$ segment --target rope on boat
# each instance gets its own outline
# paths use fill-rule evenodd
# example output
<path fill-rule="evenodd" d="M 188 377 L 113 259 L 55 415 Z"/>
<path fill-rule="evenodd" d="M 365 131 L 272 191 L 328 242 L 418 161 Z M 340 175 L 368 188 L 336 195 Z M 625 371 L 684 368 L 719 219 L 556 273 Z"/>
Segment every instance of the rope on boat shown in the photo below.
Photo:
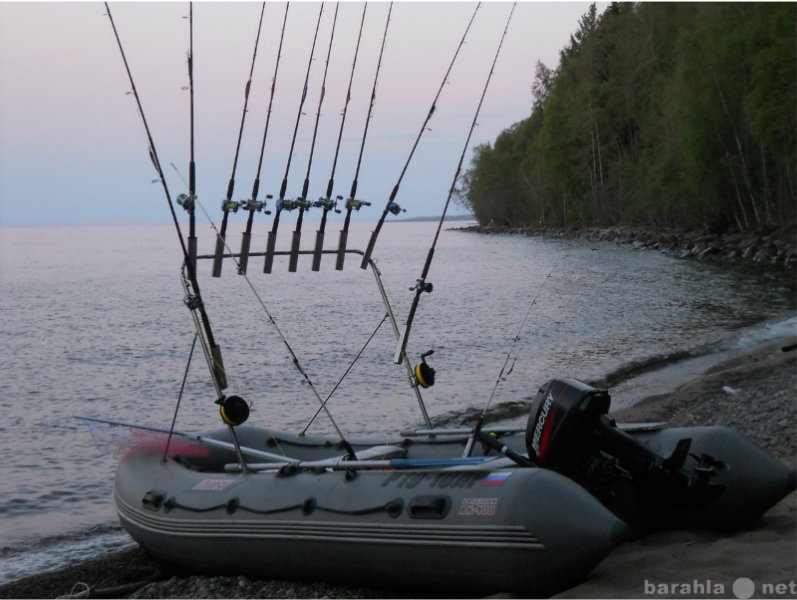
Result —
<path fill-rule="evenodd" d="M 276 210 L 271 230 L 268 233 L 267 245 L 264 266 L 264 273 L 271 273 L 275 248 L 277 231 L 281 212 L 283 208 L 289 173 L 299 125 L 302 115 L 302 111 L 308 90 L 308 83 L 318 35 L 324 4 L 322 3 L 320 8 L 314 36 L 305 76 L 304 86 L 300 100 L 285 171 L 279 194 L 279 198 L 276 204 Z"/>
<path fill-rule="evenodd" d="M 249 75 L 245 88 L 243 108 L 231 175 L 227 189 L 226 198 L 223 202 L 222 207 L 223 214 L 220 231 L 217 238 L 212 273 L 213 277 L 221 277 L 224 242 L 230 211 L 237 212 L 238 204 L 232 200 L 235 182 L 235 178 L 248 104 L 249 96 L 256 59 L 266 2 L 263 2 L 252 57 Z"/>
<path fill-rule="evenodd" d="M 251 232 L 255 213 L 265 209 L 265 214 L 272 214 L 266 208 L 266 201 L 261 202 L 257 200 L 259 189 L 261 169 L 262 169 L 265 148 L 272 111 L 278 72 L 280 63 L 289 7 L 291 3 L 287 2 L 285 8 L 280 37 L 272 80 L 265 124 L 256 175 L 253 184 L 251 199 L 245 202 L 242 207 L 249 212 L 245 230 L 242 235 L 240 257 L 238 267 L 239 274 L 244 274 L 247 268 L 251 238 Z"/>
<path fill-rule="evenodd" d="M 323 210 L 319 228 L 316 233 L 316 237 L 312 265 L 312 271 L 319 271 L 323 247 L 328 211 L 334 209 L 337 213 L 341 212 L 337 207 L 337 199 L 342 199 L 341 195 L 333 202 L 331 198 L 334 186 L 334 178 L 348 109 L 351 98 L 351 92 L 364 25 L 367 8 L 367 3 L 365 3 L 363 9 L 346 95 L 343 108 L 340 127 L 333 160 L 330 177 L 328 182 L 325 196 L 314 202 L 313 206 L 322 208 Z"/>
<path fill-rule="evenodd" d="M 436 109 L 437 102 L 447 81 L 456 60 L 464 44 L 469 31 L 481 6 L 481 1 L 476 7 L 473 13 L 440 85 L 425 119 L 417 136 L 402 170 L 388 200 L 381 216 L 371 236 L 360 267 L 366 269 L 374 249 L 377 238 L 388 213 L 397 214 L 403 210 L 395 201 L 401 183 L 421 138 Z"/>
<path fill-rule="evenodd" d="M 432 285 L 426 281 L 433 258 L 435 250 L 446 214 L 455 190 L 456 183 L 459 178 L 463 162 L 488 88 L 515 9 L 517 3 L 513 3 L 503 31 L 486 80 L 465 142 L 462 151 L 437 227 L 435 234 L 424 264 L 421 275 L 416 281 L 415 286 L 410 289 L 415 291 L 414 296 L 403 332 L 400 338 L 394 361 L 400 365 L 406 353 L 406 347 L 413 320 L 422 294 L 432 291 Z"/>
<path fill-rule="evenodd" d="M 358 183 L 358 177 L 361 166 L 369 125 L 372 115 L 376 97 L 377 83 L 382 64 L 382 60 L 393 6 L 391 1 L 389 7 L 384 29 L 370 100 L 369 108 L 367 113 L 355 171 L 348 199 L 346 201 L 346 214 L 343 227 L 340 232 L 339 242 L 336 263 L 336 270 L 342 270 L 344 265 L 351 214 L 353 210 L 359 210 L 363 206 L 370 206 L 370 202 L 356 200 L 356 195 Z"/>
<path fill-rule="evenodd" d="M 194 507 L 178 502 L 174 496 L 165 499 L 154 497 L 151 501 L 154 508 L 162 507 L 168 511 L 176 508 L 195 513 L 207 513 L 224 509 L 229 514 L 233 514 L 239 510 L 253 514 L 262 515 L 271 515 L 300 510 L 303 514 L 308 515 L 316 511 L 352 516 L 373 514 L 384 512 L 392 514 L 401 512 L 404 507 L 404 501 L 399 497 L 383 504 L 356 509 L 341 509 L 323 506 L 318 504 L 315 498 L 309 498 L 303 502 L 270 509 L 259 509 L 242 505 L 236 496 L 223 503 L 207 507 Z"/>
<path fill-rule="evenodd" d="M 305 178 L 303 184 L 301 196 L 296 201 L 296 205 L 299 209 L 296 227 L 293 233 L 292 238 L 291 250 L 289 257 L 289 272 L 295 272 L 297 268 L 298 256 L 301 237 L 301 232 L 304 212 L 309 208 L 311 204 L 308 200 L 307 196 L 309 189 L 309 181 L 320 119 L 321 113 L 321 109 L 325 96 L 325 88 L 329 64 L 334 38 L 339 6 L 339 1 L 335 6 L 335 11 L 333 19 L 321 87 L 312 139 Z"/>

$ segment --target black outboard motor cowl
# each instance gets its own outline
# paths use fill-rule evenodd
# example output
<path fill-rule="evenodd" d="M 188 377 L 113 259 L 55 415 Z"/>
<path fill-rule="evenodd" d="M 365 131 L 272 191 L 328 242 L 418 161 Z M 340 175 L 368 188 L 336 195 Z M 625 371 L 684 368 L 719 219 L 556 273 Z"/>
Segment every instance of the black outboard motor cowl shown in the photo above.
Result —
<path fill-rule="evenodd" d="M 533 401 L 526 431 L 526 447 L 530 459 L 541 467 L 559 470 L 562 466 L 580 462 L 597 450 L 591 442 L 590 433 L 602 416 L 607 414 L 610 406 L 610 397 L 607 391 L 594 388 L 574 379 L 566 378 L 552 379 L 541 387 Z"/>

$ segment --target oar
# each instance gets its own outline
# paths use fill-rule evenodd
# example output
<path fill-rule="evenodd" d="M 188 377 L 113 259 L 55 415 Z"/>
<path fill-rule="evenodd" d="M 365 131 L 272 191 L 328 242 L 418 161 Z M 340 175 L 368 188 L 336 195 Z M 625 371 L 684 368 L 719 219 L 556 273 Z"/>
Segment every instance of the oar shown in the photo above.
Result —
<path fill-rule="evenodd" d="M 171 432 L 168 429 L 105 419 L 85 416 L 75 415 L 75 418 L 85 421 L 94 422 L 114 426 L 168 434 Z M 201 444 L 227 450 L 236 451 L 235 444 L 207 436 L 188 433 L 174 430 L 172 434 L 181 436 Z M 276 461 L 280 464 L 285 464 L 297 460 L 285 456 L 267 452 L 248 447 L 241 446 L 240 450 L 252 456 L 266 460 Z"/>
<path fill-rule="evenodd" d="M 431 428 L 408 430 L 404 430 L 399 433 L 403 437 L 428 436 L 453 435 L 469 435 L 474 432 L 474 428 L 468 427 L 461 427 L 457 428 Z M 488 431 L 503 434 L 526 432 L 526 426 L 507 426 L 509 427 L 491 428 L 487 428 Z"/>
<path fill-rule="evenodd" d="M 338 457 L 324 460 L 271 463 L 261 463 L 247 464 L 247 469 L 255 471 L 287 468 L 296 470 L 305 469 L 327 468 L 334 470 L 369 469 L 409 469 L 462 466 L 477 466 L 499 458 L 494 456 L 469 457 L 414 459 L 397 458 L 385 460 L 351 460 L 344 457 Z M 241 468 L 238 463 L 225 464 L 225 471 L 234 472 Z"/>

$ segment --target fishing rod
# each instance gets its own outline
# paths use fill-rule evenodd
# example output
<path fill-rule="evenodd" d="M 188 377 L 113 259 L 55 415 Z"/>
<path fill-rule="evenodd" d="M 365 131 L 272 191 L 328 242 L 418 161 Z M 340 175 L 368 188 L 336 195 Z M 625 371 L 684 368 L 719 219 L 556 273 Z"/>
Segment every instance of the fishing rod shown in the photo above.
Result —
<path fill-rule="evenodd" d="M 179 436 L 200 444 L 232 451 L 237 450 L 235 444 L 205 435 L 194 434 L 176 430 L 112 420 L 78 415 L 74 415 L 74 418 L 91 423 L 96 423 L 112 427 L 120 427 L 137 430 Z M 255 458 L 280 462 L 284 464 L 299 460 L 290 457 L 272 453 L 250 447 L 240 446 L 241 451 Z"/>
<path fill-rule="evenodd" d="M 189 197 L 190 201 L 187 207 L 189 215 L 189 235 L 188 239 L 189 257 L 193 269 L 196 270 L 197 243 L 195 211 L 194 202 L 196 195 L 195 159 L 194 150 L 194 88 L 193 65 L 193 4 L 189 3 L 189 51 L 187 61 L 188 72 L 189 76 L 190 120 L 190 150 L 189 173 Z"/>
<path fill-rule="evenodd" d="M 482 3 L 478 3 L 459 43 L 429 110 L 402 170 L 376 226 L 371 236 L 360 267 L 366 269 L 377 239 L 388 213 L 397 215 L 404 210 L 395 201 L 402 180 L 423 134 L 436 109 L 436 105 L 460 51 L 464 44 L 469 30 Z"/>
<path fill-rule="evenodd" d="M 351 99 L 351 91 L 364 24 L 368 3 L 364 4 L 352 65 L 341 121 L 331 172 L 326 191 L 326 195 L 313 203 L 313 207 L 318 207 L 323 209 L 321 220 L 316 235 L 312 266 L 312 271 L 319 271 L 323 247 L 328 211 L 333 210 L 337 213 L 342 212 L 337 207 L 337 201 L 342 200 L 342 196 L 338 196 L 334 201 L 331 199 L 334 186 L 334 179 L 349 103 Z"/>
<path fill-rule="evenodd" d="M 336 263 L 336 270 L 342 270 L 344 265 L 351 215 L 353 210 L 359 211 L 362 206 L 371 206 L 370 202 L 355 199 L 356 195 L 358 180 L 366 139 L 375 101 L 378 78 L 381 68 L 383 55 L 393 6 L 391 1 L 389 7 L 384 29 L 370 100 L 369 108 L 366 117 L 358 158 L 349 196 L 345 203 L 346 213 L 343 227 L 340 232 Z"/>
<path fill-rule="evenodd" d="M 329 401 L 360 358 L 362 354 L 370 344 L 373 339 L 383 324 L 390 316 L 390 312 L 386 312 L 381 320 L 344 372 L 328 394 L 322 405 L 316 411 L 299 435 L 305 435 L 311 425 L 326 406 Z"/>
<path fill-rule="evenodd" d="M 304 181 L 301 195 L 297 200 L 297 204 L 299 211 L 295 230 L 293 232 L 291 248 L 289 259 L 289 272 L 295 272 L 297 268 L 298 256 L 301 237 L 301 232 L 304 212 L 310 208 L 311 204 L 307 199 L 307 195 L 309 188 L 309 179 L 317 136 L 318 127 L 320 121 L 321 109 L 325 96 L 325 86 L 333 43 L 339 6 L 339 1 L 335 7 L 329 43 L 321 86 L 321 92 L 318 104 L 306 174 Z"/>
<path fill-rule="evenodd" d="M 196 276 L 196 269 L 191 260 L 189 251 L 185 241 L 157 152 L 136 86 L 108 2 L 104 4 L 121 55 L 136 104 L 147 136 L 149 156 L 158 174 L 175 227 L 193 293 L 191 297 L 185 300 L 192 313 L 199 312 L 204 333 L 203 346 L 208 350 L 210 358 L 209 365 L 213 380 L 219 394 L 227 387 L 227 380 L 223 364 L 220 347 L 216 344 L 207 314 L 205 310 Z M 193 209 L 194 198 L 182 195 L 189 211 Z"/>
<path fill-rule="evenodd" d="M 432 284 L 426 281 L 432 262 L 435 250 L 451 199 L 454 193 L 456 183 L 460 176 L 462 166 L 466 152 L 469 146 L 471 137 L 477 123 L 477 119 L 480 113 L 486 93 L 493 75 L 497 61 L 517 3 L 513 3 L 502 34 L 494 57 L 461 154 L 437 227 L 435 234 L 424 264 L 421 275 L 416 281 L 415 286 L 410 290 L 415 292 L 406 323 L 400 339 L 394 359 L 395 364 L 400 364 L 403 360 L 406 350 L 407 341 L 421 296 L 425 292 L 430 294 L 433 288 Z"/>
<path fill-rule="evenodd" d="M 276 209 L 272 227 L 268 235 L 264 266 L 264 273 L 271 273 L 275 248 L 277 231 L 282 210 L 292 210 L 297 207 L 296 201 L 285 200 L 285 195 L 292 158 L 300 120 L 302 115 L 302 110 L 307 95 L 309 78 L 322 15 L 324 7 L 323 2 L 320 8 L 309 59 L 306 71 L 304 84 L 296 119 L 285 171 L 279 194 L 279 198 L 276 204 Z"/>
<path fill-rule="evenodd" d="M 253 74 L 265 8 L 265 2 L 263 2 L 250 68 L 249 77 L 245 86 L 244 103 L 231 175 L 228 185 L 226 197 L 222 204 L 223 217 L 217 238 L 212 273 L 213 277 L 221 277 L 222 265 L 228 219 L 230 212 L 236 213 L 240 205 L 232 199 L 235 183 L 235 176 L 240 150 Z"/>
<path fill-rule="evenodd" d="M 568 255 L 564 255 L 556 266 L 552 269 L 549 272 L 538 288 L 529 305 L 525 315 L 516 334 L 513 338 L 506 355 L 505 359 L 494 384 L 490 395 L 473 429 L 463 452 L 463 456 L 468 456 L 476 439 L 482 439 L 481 431 L 484 425 L 487 412 L 494 398 L 500 382 L 506 379 L 514 368 L 515 359 L 511 358 L 517 343 L 521 338 L 521 334 L 525 328 L 533 307 L 537 304 L 537 300 L 546 284 L 552 276 L 553 272 L 559 268 Z"/>
<path fill-rule="evenodd" d="M 257 198 L 264 155 L 264 151 L 271 117 L 278 72 L 280 63 L 288 13 L 290 3 L 286 3 L 274 71 L 270 91 L 270 95 L 265 126 L 261 146 L 258 167 L 252 190 L 251 199 L 244 202 L 242 208 L 249 211 L 245 230 L 242 235 L 240 256 L 238 266 L 238 274 L 245 274 L 248 262 L 251 239 L 251 232 L 255 213 L 263 210 L 266 206 L 266 201 L 258 201 Z M 264 210 L 265 214 L 271 214 L 271 210 Z M 265 199 L 271 199 L 272 195 L 268 194 Z"/>

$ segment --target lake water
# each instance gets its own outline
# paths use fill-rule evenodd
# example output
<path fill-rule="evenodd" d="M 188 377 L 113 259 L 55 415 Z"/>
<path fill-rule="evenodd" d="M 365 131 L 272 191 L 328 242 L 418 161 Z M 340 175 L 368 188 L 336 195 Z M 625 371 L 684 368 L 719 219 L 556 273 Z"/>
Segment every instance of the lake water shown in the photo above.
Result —
<path fill-rule="evenodd" d="M 156 226 L 12 227 L 0 229 L 0 302 L 3 397 L 0 436 L 4 457 L 0 482 L 0 583 L 132 544 L 116 524 L 111 497 L 116 458 L 104 443 L 102 432 L 73 417 L 80 415 L 166 427 L 170 423 L 194 336 L 193 323 L 182 299 L 179 248 L 171 225 Z M 701 369 L 719 353 L 729 354 L 796 329 L 794 274 L 781 269 L 684 260 L 614 244 L 560 241 L 509 235 L 486 235 L 445 229 L 428 278 L 435 290 L 421 298 L 408 348 L 414 363 L 423 351 L 436 351 L 427 361 L 436 369 L 436 385 L 422 393 L 434 425 L 465 423 L 484 408 L 505 362 L 513 368 L 498 385 L 491 407 L 501 409 L 501 419 L 522 419 L 537 388 L 553 376 L 564 375 L 610 386 L 615 407 L 667 390 Z M 272 275 L 262 274 L 262 257 L 251 257 L 248 278 L 263 302 L 262 306 L 228 260 L 221 279 L 210 278 L 210 261 L 200 261 L 202 293 L 231 379 L 229 391 L 254 401 L 251 423 L 291 429 L 304 428 L 318 404 L 264 310 L 272 316 L 323 398 L 328 394 L 375 329 L 375 337 L 328 403 L 344 433 L 389 433 L 424 424 L 404 369 L 392 363 L 396 342 L 391 326 L 381 323 L 385 311 L 370 272 L 359 269 L 358 257 L 349 255 L 344 272 L 335 271 L 333 256 L 325 256 L 321 272 L 312 273 L 309 256 L 302 256 L 298 273 L 287 273 L 287 258 L 277 257 Z M 396 319 L 403 323 L 437 224 L 397 222 L 385 225 L 375 252 Z M 200 432 L 221 425 L 205 365 L 198 350 L 190 367 L 177 429 Z M 353 224 L 349 247 L 364 248 L 372 226 Z M 212 252 L 211 231 L 200 226 L 200 253 Z M 255 230 L 252 252 L 265 249 L 265 231 Z M 310 433 L 330 433 L 329 421 L 319 416 Z M 292 225 L 283 224 L 277 248 L 287 248 Z M 338 224 L 330 223 L 325 247 L 335 248 Z M 308 222 L 302 248 L 311 248 L 315 232 Z M 237 252 L 240 237 L 230 235 L 231 247 Z"/>

